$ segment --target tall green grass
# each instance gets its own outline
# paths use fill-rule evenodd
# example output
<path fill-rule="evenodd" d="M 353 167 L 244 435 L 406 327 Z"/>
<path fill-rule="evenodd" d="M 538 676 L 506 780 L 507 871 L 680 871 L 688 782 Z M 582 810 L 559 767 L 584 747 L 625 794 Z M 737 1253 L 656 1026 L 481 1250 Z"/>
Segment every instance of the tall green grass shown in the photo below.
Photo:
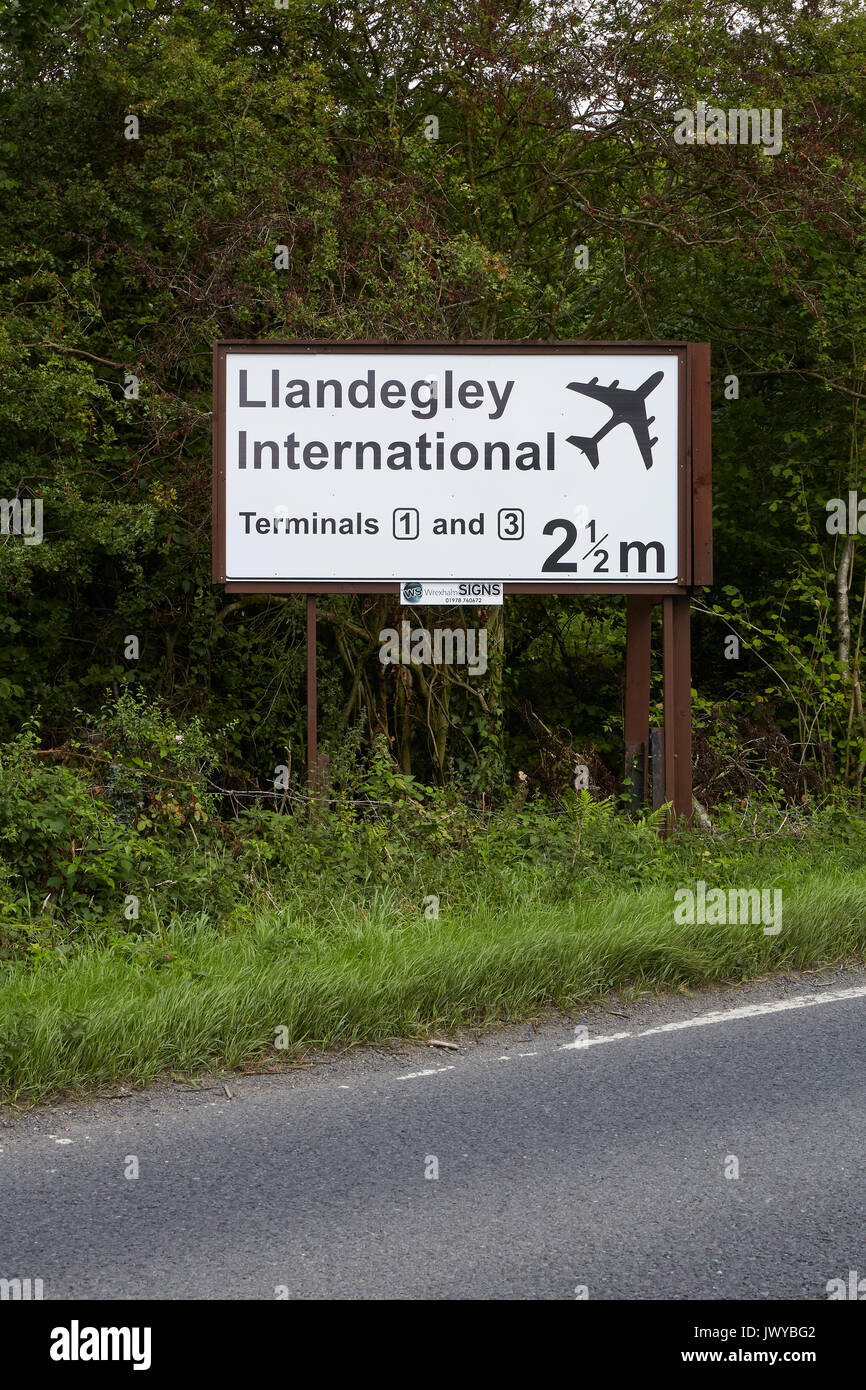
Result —
<path fill-rule="evenodd" d="M 219 926 L 203 915 L 176 918 L 159 933 L 159 954 L 140 959 L 97 938 L 83 944 L 65 967 L 7 968 L 0 978 L 0 1100 L 23 1103 L 119 1080 L 143 1085 L 164 1072 L 193 1073 L 264 1057 L 284 1057 L 299 1050 L 378 1040 L 527 1014 L 547 1006 L 574 1008 L 615 988 L 656 989 L 711 981 L 740 980 L 766 972 L 811 967 L 866 955 L 866 873 L 830 865 L 824 871 L 785 861 L 783 931 L 768 937 L 759 925 L 678 925 L 671 884 L 624 889 L 599 884 L 554 903 L 535 874 L 512 871 L 510 905 L 486 902 L 481 892 L 459 910 L 429 921 L 401 895 L 385 890 L 363 906 L 344 897 L 311 910 L 305 898 L 257 914 L 249 923 Z M 730 884 L 781 882 L 777 876 L 728 875 Z M 286 1028 L 289 1051 L 275 1050 L 276 1032 Z"/>

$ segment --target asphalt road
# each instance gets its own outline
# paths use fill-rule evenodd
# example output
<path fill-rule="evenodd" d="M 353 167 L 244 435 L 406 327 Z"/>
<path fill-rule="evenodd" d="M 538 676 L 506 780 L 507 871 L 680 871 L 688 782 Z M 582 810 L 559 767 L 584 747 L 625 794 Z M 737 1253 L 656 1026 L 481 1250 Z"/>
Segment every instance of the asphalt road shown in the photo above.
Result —
<path fill-rule="evenodd" d="M 272 1076 L 219 1075 L 197 1090 L 169 1083 L 132 1096 L 7 1115 L 0 1127 L 0 1278 L 42 1278 L 45 1298 L 290 1299 L 574 1299 L 583 1288 L 590 1299 L 827 1299 L 827 1281 L 866 1270 L 863 1157 L 866 1147 L 866 972 L 850 970 L 758 983 L 748 989 L 607 1005 L 621 1014 L 602 1011 L 458 1038 L 460 1050 L 400 1046 L 327 1059 L 308 1069 Z"/>

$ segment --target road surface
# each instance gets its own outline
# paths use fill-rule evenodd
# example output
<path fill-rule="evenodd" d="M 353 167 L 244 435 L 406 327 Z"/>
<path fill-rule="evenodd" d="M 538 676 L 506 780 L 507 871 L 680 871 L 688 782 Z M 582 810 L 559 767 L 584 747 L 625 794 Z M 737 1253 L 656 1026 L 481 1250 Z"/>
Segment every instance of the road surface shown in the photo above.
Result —
<path fill-rule="evenodd" d="M 130 1096 L 7 1114 L 0 1128 L 0 1278 L 41 1278 L 45 1299 L 576 1299 L 827 1299 L 827 1281 L 866 1271 L 863 1158 L 866 1147 L 866 971 L 840 970 L 755 983 L 743 989 L 609 1004 L 582 1015 L 458 1036 L 459 1051 L 418 1045 L 364 1050 L 279 1076 L 211 1076 L 200 1089 L 166 1083 Z"/>

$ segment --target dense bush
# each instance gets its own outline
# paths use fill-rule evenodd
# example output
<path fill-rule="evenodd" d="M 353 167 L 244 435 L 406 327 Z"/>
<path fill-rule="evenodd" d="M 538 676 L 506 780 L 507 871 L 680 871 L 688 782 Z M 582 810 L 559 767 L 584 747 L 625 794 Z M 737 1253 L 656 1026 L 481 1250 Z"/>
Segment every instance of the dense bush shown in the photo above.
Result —
<path fill-rule="evenodd" d="M 223 843 L 222 827 L 214 815 L 215 798 L 206 790 L 206 773 L 215 756 L 198 722 L 192 720 L 182 733 L 173 719 L 127 693 L 108 706 L 61 750 L 40 750 L 37 723 L 32 719 L 20 737 L 0 751 L 0 891 L 5 919 L 43 927 L 50 924 L 140 932 L 154 926 L 167 912 L 188 907 L 218 909 L 231 905 L 236 879 L 232 872 L 214 873 L 212 859 Z"/>
<path fill-rule="evenodd" d="M 661 836 L 662 812 L 626 817 L 616 798 L 601 791 L 548 790 L 549 779 L 522 773 L 494 807 L 465 786 L 431 787 L 399 769 L 382 737 L 369 749 L 356 730 L 334 757 L 326 793 L 311 800 L 296 778 L 284 792 L 266 788 L 245 804 L 207 787 L 219 754 L 195 719 L 181 729 L 171 716 L 124 694 L 81 727 L 79 736 L 49 753 L 39 747 L 35 722 L 0 754 L 0 957 L 64 960 L 102 940 L 130 950 L 132 959 L 162 963 L 166 926 L 180 917 L 229 933 L 251 923 L 262 910 L 284 909 L 326 931 L 330 913 L 362 913 L 382 899 L 409 921 L 422 917 L 433 898 L 448 912 L 511 910 L 526 892 L 553 906 L 627 889 L 732 875 L 741 882 L 761 881 L 797 858 L 846 870 L 858 868 L 866 843 L 866 826 L 838 797 L 824 805 L 812 801 L 792 805 L 782 788 L 763 787 L 714 810 L 712 829 Z"/>
<path fill-rule="evenodd" d="M 224 595 L 210 584 L 211 345 L 215 338 L 708 340 L 712 344 L 716 588 L 695 604 L 694 683 L 704 706 L 779 731 L 822 782 L 860 786 L 866 767 L 866 722 L 860 697 L 864 567 L 857 537 L 827 534 L 825 502 L 860 485 L 866 275 L 863 270 L 865 16 L 861 4 L 732 6 L 725 0 L 603 6 L 588 19 L 568 0 L 505 6 L 410 0 L 377 4 L 210 0 L 89 0 L 77 9 L 44 1 L 4 7 L 0 21 L 0 391 L 0 497 L 38 497 L 46 511 L 42 545 L 0 537 L 0 739 L 16 738 L 25 712 L 40 707 L 43 743 L 66 747 L 80 708 L 96 716 L 105 690 L 138 689 L 184 722 L 195 712 L 221 753 L 221 785 L 246 790 L 266 784 L 276 763 L 304 761 L 304 596 Z M 442 785 L 454 778 L 502 802 L 517 773 L 543 758 L 544 729 L 560 728 L 620 777 L 624 603 L 609 597 L 510 599 L 503 611 L 465 610 L 462 619 L 491 628 L 491 669 L 473 686 L 445 668 L 381 669 L 376 634 L 398 614 L 393 598 L 335 595 L 319 602 L 321 739 L 335 751 L 362 720 L 367 735 L 386 734 L 401 769 Z M 784 146 L 774 158 L 751 146 L 682 147 L 672 139 L 673 111 L 701 99 L 784 111 Z M 77 792 L 62 778 L 46 824 L 31 826 L 31 851 L 60 828 Z M 127 765 L 102 781 L 112 806 L 134 808 L 136 777 Z M 65 878 L 72 856 L 46 842 L 48 876 Z M 167 826 L 175 810 L 148 802 L 143 815 Z M 78 864 L 69 892 L 99 887 Z M 589 246 L 589 267 L 575 270 L 574 245 Z M 727 634 L 741 639 L 739 660 L 725 659 Z M 274 268 L 275 245 L 289 246 L 289 268 Z M 424 138 L 430 115 L 438 120 L 438 140 Z"/>

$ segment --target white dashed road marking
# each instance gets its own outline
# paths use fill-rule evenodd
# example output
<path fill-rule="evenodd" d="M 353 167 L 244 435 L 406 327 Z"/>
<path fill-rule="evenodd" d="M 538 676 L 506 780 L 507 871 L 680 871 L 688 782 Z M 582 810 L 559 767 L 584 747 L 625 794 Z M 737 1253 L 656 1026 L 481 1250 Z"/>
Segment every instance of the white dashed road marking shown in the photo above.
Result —
<path fill-rule="evenodd" d="M 562 1045 L 558 1050 L 579 1050 L 592 1046 L 620 1040 L 638 1038 L 658 1034 L 771 1014 L 828 1003 L 866 997 L 866 985 L 845 990 L 829 991 L 814 995 L 802 996 L 755 1005 L 747 1005 L 728 1010 L 711 1012 L 688 1019 L 669 1023 L 634 1032 L 621 1032 L 595 1038 L 586 1038 Z"/>
<path fill-rule="evenodd" d="M 447 1070 L 454 1070 L 454 1065 L 432 1069 L 427 1069 L 402 1075 L 396 1078 L 398 1080 L 404 1080 L 433 1075 L 438 1074 Z"/>

